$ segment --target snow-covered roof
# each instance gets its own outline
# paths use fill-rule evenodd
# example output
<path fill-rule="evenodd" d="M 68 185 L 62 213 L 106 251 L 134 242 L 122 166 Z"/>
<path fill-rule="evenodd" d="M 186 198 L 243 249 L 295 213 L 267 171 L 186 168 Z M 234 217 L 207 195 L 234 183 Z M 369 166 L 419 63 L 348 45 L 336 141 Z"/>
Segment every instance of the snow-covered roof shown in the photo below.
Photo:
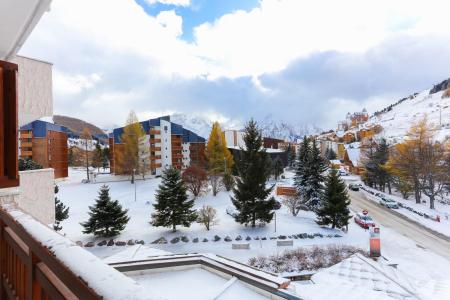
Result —
<path fill-rule="evenodd" d="M 331 267 L 318 272 L 310 279 L 315 283 L 310 285 L 297 285 L 296 288 L 298 294 L 305 299 L 362 299 L 366 300 L 391 299 L 418 299 L 415 289 L 402 273 L 394 268 L 383 263 L 374 261 L 359 254 L 356 254 Z"/>
<path fill-rule="evenodd" d="M 330 163 L 333 164 L 341 164 L 341 161 L 337 159 L 333 159 L 335 160 L 330 160 Z"/>
<path fill-rule="evenodd" d="M 165 255 L 172 254 L 169 252 L 165 251 L 138 244 L 130 247 L 128 247 L 124 250 L 111 256 L 104 258 L 103 261 L 108 264 L 113 263 L 128 261 L 139 260 L 146 259 L 150 257 Z"/>
<path fill-rule="evenodd" d="M 350 161 L 351 161 L 354 167 L 359 166 L 360 154 L 360 149 L 358 148 L 347 148 L 346 150 Z"/>

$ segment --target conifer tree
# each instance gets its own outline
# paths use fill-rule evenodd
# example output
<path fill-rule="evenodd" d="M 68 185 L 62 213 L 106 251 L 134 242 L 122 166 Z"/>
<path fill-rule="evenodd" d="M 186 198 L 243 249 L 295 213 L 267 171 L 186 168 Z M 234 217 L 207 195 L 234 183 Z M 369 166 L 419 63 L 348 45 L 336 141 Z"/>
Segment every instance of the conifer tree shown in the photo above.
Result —
<path fill-rule="evenodd" d="M 309 174 L 309 170 L 308 159 L 310 155 L 311 150 L 310 143 L 309 139 L 304 135 L 298 154 L 296 163 L 295 168 L 294 184 L 297 190 L 298 195 L 301 199 L 301 203 L 305 205 L 308 201 L 306 190 L 307 181 Z"/>
<path fill-rule="evenodd" d="M 306 182 L 305 190 L 306 194 L 306 199 L 308 200 L 307 205 L 311 210 L 316 210 L 320 204 L 321 197 L 321 193 L 323 189 L 322 184 L 324 180 L 324 176 L 323 174 L 327 169 L 328 167 L 324 159 L 320 154 L 320 151 L 317 146 L 314 138 L 311 144 L 311 150 L 308 159 L 308 168 L 309 173 Z"/>
<path fill-rule="evenodd" d="M 101 165 L 102 165 L 103 159 L 103 152 L 99 143 L 97 141 L 97 145 L 96 143 L 95 148 L 92 160 L 92 166 L 93 168 L 97 168 L 98 173 Z"/>
<path fill-rule="evenodd" d="M 337 173 L 336 169 L 332 169 L 330 173 L 326 178 L 325 187 L 322 197 L 321 205 L 317 212 L 317 223 L 320 225 L 330 225 L 331 223 L 332 228 L 342 228 L 348 225 L 348 222 L 351 217 L 349 208 L 350 202 L 349 198 L 347 194 L 345 184 Z"/>
<path fill-rule="evenodd" d="M 295 157 L 291 144 L 289 143 L 286 149 L 287 160 L 287 164 L 288 168 L 290 168 L 294 165 Z"/>
<path fill-rule="evenodd" d="M 278 157 L 274 160 L 273 165 L 273 174 L 275 178 L 275 180 L 279 180 L 278 179 L 283 172 L 284 171 L 283 164 L 280 158 Z"/>
<path fill-rule="evenodd" d="M 277 203 L 273 197 L 269 197 L 273 187 L 266 188 L 266 183 L 270 176 L 271 172 L 268 155 L 262 147 L 262 137 L 255 121 L 251 120 L 246 126 L 244 135 L 245 149 L 242 149 L 242 154 L 237 163 L 238 176 L 236 179 L 236 185 L 233 189 L 234 195 L 231 199 L 237 210 L 237 214 L 235 216 L 235 220 L 239 223 L 255 227 L 258 220 L 266 224 L 272 220 L 275 208 Z"/>
<path fill-rule="evenodd" d="M 109 148 L 105 147 L 103 150 L 102 157 L 103 157 L 102 164 L 102 168 L 105 169 L 109 167 Z"/>
<path fill-rule="evenodd" d="M 110 237 L 118 235 L 125 227 L 129 220 L 127 215 L 128 209 L 123 209 L 118 200 L 111 200 L 109 193 L 109 186 L 103 185 L 100 189 L 98 198 L 93 206 L 89 206 L 90 211 L 88 216 L 90 216 L 88 222 L 80 223 L 84 228 L 83 233 L 87 234 L 91 233 L 96 236 L 105 237 Z"/>
<path fill-rule="evenodd" d="M 194 200 L 188 200 L 187 189 L 182 180 L 180 173 L 177 169 L 170 167 L 163 172 L 162 181 L 157 191 L 155 204 L 153 204 L 155 211 L 152 215 L 151 225 L 155 226 L 170 227 L 174 233 L 177 225 L 182 225 L 188 228 L 197 218 L 197 213 L 193 208 L 194 204 Z"/>
<path fill-rule="evenodd" d="M 214 196 L 216 196 L 219 190 L 221 182 L 220 178 L 223 174 L 232 170 L 234 164 L 233 157 L 231 153 L 228 149 L 226 144 L 225 137 L 218 122 L 214 122 L 211 131 L 205 151 L 205 156 L 207 160 L 209 175 L 210 183 L 212 187 L 212 191 Z"/>
<path fill-rule="evenodd" d="M 55 184 L 54 194 L 55 192 L 55 223 L 53 227 L 55 231 L 58 231 L 62 229 L 62 227 L 59 223 L 65 220 L 69 217 L 69 208 L 62 203 L 57 197 L 56 195 L 59 191 L 59 187 Z"/>

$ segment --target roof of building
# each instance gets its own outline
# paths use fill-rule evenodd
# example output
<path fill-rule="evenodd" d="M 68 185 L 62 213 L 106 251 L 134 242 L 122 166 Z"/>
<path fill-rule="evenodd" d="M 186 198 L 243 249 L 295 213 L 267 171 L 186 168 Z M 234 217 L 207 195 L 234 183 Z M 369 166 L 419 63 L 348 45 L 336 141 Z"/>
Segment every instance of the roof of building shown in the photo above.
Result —
<path fill-rule="evenodd" d="M 69 131 L 67 127 L 60 125 L 59 125 L 42 120 L 36 120 L 32 122 L 24 125 L 20 127 L 20 130 L 32 130 L 33 134 L 33 137 L 37 137 L 39 138 L 44 137 L 47 135 L 47 131 L 51 131 L 68 133 Z"/>
<path fill-rule="evenodd" d="M 381 262 L 374 261 L 359 254 L 356 254 L 329 268 L 320 271 L 313 275 L 311 279 L 314 284 L 299 286 L 298 293 L 305 299 L 363 299 L 367 300 L 386 299 L 417 299 L 416 290 L 403 274 L 393 267 Z"/>
<path fill-rule="evenodd" d="M 170 121 L 170 116 L 164 116 L 140 122 L 141 125 L 144 131 L 147 133 L 149 132 L 151 127 L 161 126 L 161 120 L 165 121 L 170 122 L 171 130 L 172 135 L 183 135 L 183 143 L 204 143 L 206 140 L 202 137 L 189 130 L 186 129 L 181 125 L 171 122 Z M 121 136 L 124 131 L 124 127 L 120 127 L 114 129 L 112 133 L 109 134 L 109 138 L 114 138 L 115 143 L 121 143 Z"/>

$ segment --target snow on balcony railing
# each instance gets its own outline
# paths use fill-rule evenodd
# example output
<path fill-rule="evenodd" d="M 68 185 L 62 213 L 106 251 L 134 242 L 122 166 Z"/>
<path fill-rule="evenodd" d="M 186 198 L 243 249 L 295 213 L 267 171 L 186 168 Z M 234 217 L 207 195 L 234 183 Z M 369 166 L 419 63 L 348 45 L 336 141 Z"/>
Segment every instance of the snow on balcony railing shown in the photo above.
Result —
<path fill-rule="evenodd" d="M 7 251 L 2 248 L 2 261 L 8 260 L 7 254 L 12 254 L 11 258 L 19 267 L 13 267 L 7 270 L 5 265 L 1 268 L 3 280 L 9 282 L 10 290 L 17 294 L 17 289 L 14 285 L 13 279 L 18 277 L 13 272 L 21 272 L 22 268 L 36 270 L 36 274 L 46 277 L 39 282 L 39 278 L 31 284 L 22 282 L 18 286 L 26 286 L 21 293 L 25 295 L 35 292 L 27 287 L 40 283 L 43 290 L 48 291 L 59 289 L 59 294 L 76 296 L 87 299 L 161 299 L 153 296 L 135 281 L 116 270 L 91 253 L 83 249 L 68 239 L 16 208 L 3 206 L 0 210 L 1 240 L 5 247 L 9 247 Z M 29 280 L 25 275 L 23 281 Z M 9 272 L 11 279 L 6 278 Z M 5 292 L 0 289 L 1 294 Z"/>

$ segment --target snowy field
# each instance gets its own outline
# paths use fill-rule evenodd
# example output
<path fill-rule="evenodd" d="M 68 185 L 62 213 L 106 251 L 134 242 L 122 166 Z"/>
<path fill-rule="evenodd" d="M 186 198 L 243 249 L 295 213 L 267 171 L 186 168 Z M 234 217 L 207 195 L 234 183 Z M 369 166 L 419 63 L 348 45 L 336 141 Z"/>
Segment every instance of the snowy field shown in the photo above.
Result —
<path fill-rule="evenodd" d="M 368 250 L 369 232 L 350 222 L 348 233 L 319 227 L 315 222 L 315 215 L 310 212 L 302 212 L 296 217 L 291 216 L 284 207 L 277 211 L 277 229 L 275 233 L 274 222 L 264 227 L 250 228 L 236 223 L 232 217 L 226 214 L 226 208 L 232 205 L 229 193 L 222 191 L 215 198 L 209 193 L 197 199 L 195 204 L 198 209 L 205 204 L 211 205 L 218 210 L 219 223 L 207 231 L 202 225 L 195 223 L 190 228 L 178 227 L 178 232 L 172 233 L 169 228 L 153 227 L 149 224 L 151 214 L 153 210 L 154 194 L 161 179 L 150 179 L 137 181 L 136 190 L 136 202 L 134 186 L 129 181 L 119 182 L 109 182 L 110 192 L 113 199 L 118 199 L 123 206 L 129 210 L 130 221 L 126 228 L 115 240 L 126 241 L 130 239 L 137 240 L 144 240 L 146 245 L 174 253 L 208 252 L 220 255 L 242 262 L 247 263 L 249 258 L 259 255 L 269 255 L 279 253 L 287 249 L 317 245 L 336 244 L 345 244 L 352 245 Z M 399 263 L 399 268 L 415 287 L 437 288 L 442 282 L 450 277 L 450 261 L 426 250 L 418 247 L 414 242 L 390 229 L 381 227 L 382 254 L 393 263 Z M 82 170 L 70 170 L 69 178 L 59 183 L 60 191 L 57 196 L 71 209 L 69 219 L 63 222 L 63 232 L 74 241 L 81 241 L 85 243 L 91 241 L 100 242 L 102 238 L 96 239 L 91 235 L 82 234 L 82 227 L 79 223 L 88 219 L 88 206 L 93 205 L 98 193 L 101 184 L 81 184 L 85 174 Z M 339 234 L 343 237 L 316 237 L 312 239 L 294 239 L 294 247 L 277 247 L 276 241 L 269 238 L 281 235 L 287 236 L 301 233 L 330 235 Z M 101 258 L 109 257 L 125 249 L 129 246 L 97 246 L 90 248 L 85 248 Z M 247 236 L 251 237 L 250 250 L 232 250 L 230 245 L 234 242 L 225 242 L 224 237 L 229 236 L 234 240 L 238 235 L 242 236 L 244 244 Z M 174 237 L 188 236 L 189 242 L 184 242 L 149 245 L 153 241 L 163 236 L 169 241 Z M 286 179 L 279 185 L 286 185 L 290 183 L 292 174 L 288 174 Z M 212 241 L 214 235 L 219 235 L 222 239 L 217 242 Z M 197 244 L 191 241 L 196 237 L 200 240 Z M 266 240 L 254 240 L 258 237 L 266 237 Z M 202 242 L 203 238 L 208 238 L 209 242 Z"/>

